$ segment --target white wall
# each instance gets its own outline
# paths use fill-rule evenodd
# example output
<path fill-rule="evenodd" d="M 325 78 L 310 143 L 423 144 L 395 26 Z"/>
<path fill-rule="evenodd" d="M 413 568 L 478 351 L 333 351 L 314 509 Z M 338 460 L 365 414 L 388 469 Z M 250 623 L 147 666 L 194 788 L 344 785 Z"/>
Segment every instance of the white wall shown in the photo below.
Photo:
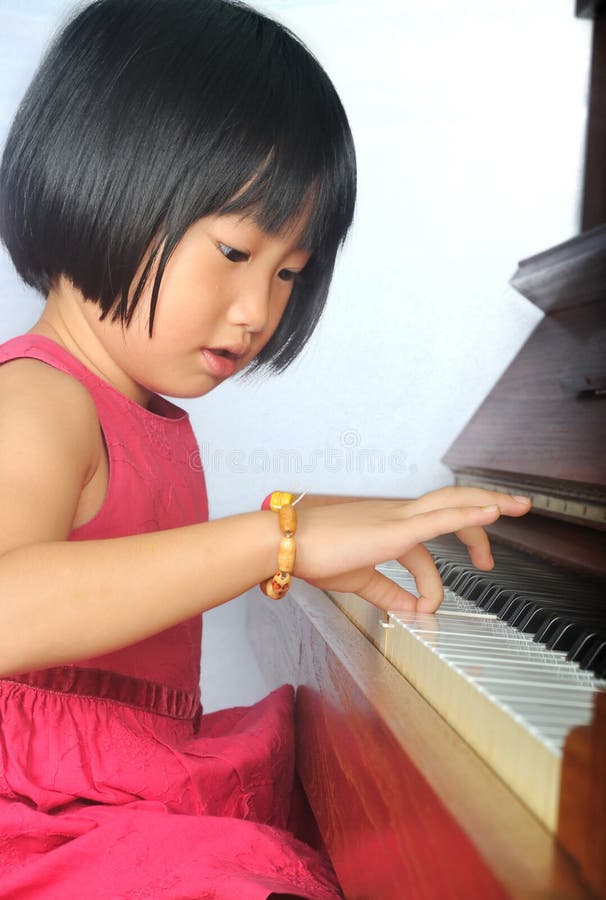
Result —
<path fill-rule="evenodd" d="M 229 382 L 203 399 L 187 402 L 206 465 L 212 516 L 256 508 L 270 490 L 284 487 L 330 493 L 412 496 L 451 480 L 440 458 L 539 320 L 539 312 L 506 285 L 519 260 L 578 232 L 579 189 L 589 62 L 590 22 L 575 19 L 571 0 L 375 0 L 259 0 L 258 7 L 277 17 L 303 38 L 333 78 L 350 118 L 359 158 L 359 201 L 354 229 L 339 263 L 327 311 L 305 355 L 283 376 L 257 383 Z M 0 130 L 4 132 L 47 38 L 71 4 L 61 0 L 0 0 Z M 245 603 L 254 603 L 255 592 L 206 616 L 205 649 L 205 696 L 207 708 L 257 699 L 265 688 L 246 646 L 243 623 Z M 28 328 L 40 312 L 40 302 L 18 284 L 5 257 L 0 260 L 0 341 Z"/>

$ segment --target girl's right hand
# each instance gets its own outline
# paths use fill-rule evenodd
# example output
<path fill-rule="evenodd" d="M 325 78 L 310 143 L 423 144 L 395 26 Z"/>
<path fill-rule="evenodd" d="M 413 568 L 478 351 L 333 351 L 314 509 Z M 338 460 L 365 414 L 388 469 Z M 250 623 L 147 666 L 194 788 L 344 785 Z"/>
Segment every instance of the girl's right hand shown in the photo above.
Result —
<path fill-rule="evenodd" d="M 383 610 L 415 610 L 434 612 L 443 600 L 443 585 L 432 558 L 422 542 L 453 532 L 468 548 L 472 564 L 485 571 L 494 565 L 487 536 L 483 526 L 494 523 L 501 515 L 520 517 L 532 507 L 529 498 L 516 499 L 510 495 L 476 488 L 448 487 L 427 494 L 415 500 L 372 500 L 313 507 L 299 511 L 297 537 L 297 553 L 294 574 L 323 589 L 357 594 Z M 420 596 L 416 597 L 376 570 L 375 565 L 395 558 L 414 576 Z"/>

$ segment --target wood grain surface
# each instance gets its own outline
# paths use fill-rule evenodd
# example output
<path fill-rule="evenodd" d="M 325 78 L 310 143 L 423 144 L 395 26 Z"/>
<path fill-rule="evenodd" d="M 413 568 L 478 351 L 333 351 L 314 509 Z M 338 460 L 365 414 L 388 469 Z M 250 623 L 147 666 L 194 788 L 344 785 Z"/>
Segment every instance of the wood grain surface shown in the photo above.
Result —
<path fill-rule="evenodd" d="M 606 328 L 606 302 L 548 315 L 539 325 L 510 366 L 445 455 L 444 462 L 455 471 L 478 469 L 534 477 L 547 484 L 549 480 L 581 483 L 597 489 L 606 485 L 606 397 L 572 396 L 560 384 L 560 373 L 582 350 L 583 344 L 590 339 L 596 330 Z"/>
<path fill-rule="evenodd" d="M 576 307 L 604 300 L 604 287 L 606 276 L 606 224 L 597 224 L 597 226 L 560 244 L 536 254 L 519 262 L 517 270 L 510 280 L 510 284 L 520 293 L 540 308 L 547 312 Z M 598 222 L 606 222 L 604 218 Z"/>
<path fill-rule="evenodd" d="M 555 840 L 443 720 L 321 591 L 297 581 L 281 605 L 261 599 L 249 615 L 249 631 L 260 665 L 272 687 L 288 681 L 297 687 L 297 725 L 298 771 L 347 899 L 398 900 L 405 898 L 589 897 L 574 866 Z"/>

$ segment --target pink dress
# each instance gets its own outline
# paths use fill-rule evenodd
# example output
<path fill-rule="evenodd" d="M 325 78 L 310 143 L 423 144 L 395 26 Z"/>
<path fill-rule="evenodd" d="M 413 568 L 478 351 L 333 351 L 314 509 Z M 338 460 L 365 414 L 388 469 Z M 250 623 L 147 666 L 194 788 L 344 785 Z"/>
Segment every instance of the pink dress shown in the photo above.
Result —
<path fill-rule="evenodd" d="M 87 898 L 210 898 L 230 900 L 260 900 L 276 893 L 323 899 L 341 896 L 330 867 L 321 855 L 286 831 L 293 786 L 293 690 L 285 685 L 254 706 L 201 715 L 200 687 L 201 615 L 132 646 L 85 662 L 0 679 L 0 896 L 25 900 Z M 36 358 L 77 378 L 88 389 L 96 405 L 110 460 L 110 480 L 103 507 L 93 519 L 72 532 L 70 540 L 98 539 L 161 530 L 205 521 L 208 516 L 206 492 L 196 442 L 186 412 L 158 396 L 146 410 L 93 374 L 56 343 L 40 335 L 25 335 L 0 346 L 0 364 L 20 357 Z"/>

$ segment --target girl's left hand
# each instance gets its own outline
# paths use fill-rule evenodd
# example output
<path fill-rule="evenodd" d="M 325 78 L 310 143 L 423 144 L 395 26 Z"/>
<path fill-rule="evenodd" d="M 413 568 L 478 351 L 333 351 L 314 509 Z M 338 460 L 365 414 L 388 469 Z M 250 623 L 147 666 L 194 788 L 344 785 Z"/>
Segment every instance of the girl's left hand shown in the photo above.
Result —
<path fill-rule="evenodd" d="M 313 584 L 321 589 L 354 593 L 360 596 L 372 597 L 372 603 L 383 610 L 394 609 L 434 613 L 443 600 L 443 585 L 432 556 L 423 543 L 418 543 L 397 557 L 397 561 L 413 575 L 419 592 L 418 598 L 373 568 L 364 567 L 330 577 L 313 580 Z M 480 489 L 446 488 L 431 492 L 415 500 L 399 501 L 399 504 L 406 504 L 409 515 L 426 513 L 458 500 L 458 495 L 464 492 L 467 501 L 480 503 L 486 499 L 499 500 L 501 511 L 509 515 L 519 516 L 529 511 L 530 501 L 520 497 L 521 502 L 507 495 L 499 494 L 492 495 Z M 456 532 L 456 536 L 467 547 L 472 564 L 478 569 L 487 571 L 493 568 L 494 563 L 487 534 L 483 526 L 469 526 Z"/>

